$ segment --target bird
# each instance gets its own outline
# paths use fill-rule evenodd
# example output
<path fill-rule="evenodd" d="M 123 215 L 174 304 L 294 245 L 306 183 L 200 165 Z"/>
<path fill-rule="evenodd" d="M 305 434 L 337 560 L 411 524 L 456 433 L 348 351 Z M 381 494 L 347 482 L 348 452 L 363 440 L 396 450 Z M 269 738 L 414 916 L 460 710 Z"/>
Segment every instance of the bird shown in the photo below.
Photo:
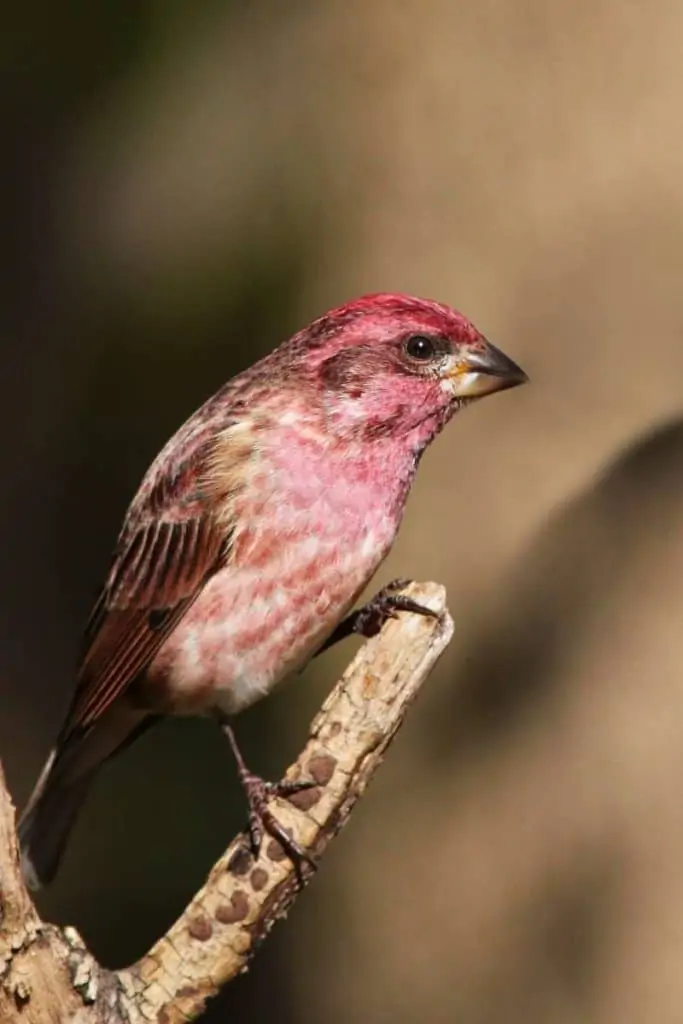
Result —
<path fill-rule="evenodd" d="M 279 840 L 292 860 L 312 860 L 282 828 L 268 805 L 273 794 L 285 796 L 310 782 L 269 784 L 246 767 L 232 727 L 233 717 L 301 669 L 319 652 L 351 634 L 374 635 L 385 620 L 403 610 L 434 614 L 391 585 L 355 612 L 354 606 L 393 545 L 422 453 L 455 413 L 478 398 L 527 382 L 526 372 L 482 335 L 465 316 L 443 303 L 402 294 L 380 293 L 361 297 L 329 311 L 227 382 L 181 426 L 151 463 L 125 515 L 104 582 L 86 626 L 75 690 L 64 722 L 20 820 L 18 829 L 24 878 L 33 889 L 52 881 L 84 798 L 101 766 L 164 715 L 199 715 L 215 717 L 230 742 L 249 807 L 249 833 L 255 854 L 265 831 Z"/>

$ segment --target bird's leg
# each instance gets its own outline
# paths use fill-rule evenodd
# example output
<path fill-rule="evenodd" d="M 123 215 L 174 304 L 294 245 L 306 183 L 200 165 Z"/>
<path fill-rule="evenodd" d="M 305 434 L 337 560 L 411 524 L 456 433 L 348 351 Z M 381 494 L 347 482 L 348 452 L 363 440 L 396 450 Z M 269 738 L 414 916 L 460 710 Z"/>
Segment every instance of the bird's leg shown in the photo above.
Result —
<path fill-rule="evenodd" d="M 270 809 L 269 802 L 272 797 L 286 798 L 296 793 L 313 787 L 317 784 L 311 780 L 294 781 L 285 779 L 276 783 L 268 782 L 248 769 L 236 740 L 235 734 L 227 716 L 220 712 L 215 715 L 222 730 L 229 742 L 237 765 L 238 775 L 249 805 L 249 814 L 248 827 L 251 847 L 254 857 L 258 856 L 265 833 L 278 841 L 292 861 L 299 872 L 302 863 L 306 862 L 313 870 L 317 868 L 316 861 L 287 832 Z"/>
<path fill-rule="evenodd" d="M 398 612 L 404 611 L 435 618 L 440 616 L 432 610 L 400 592 L 412 581 L 404 579 L 396 579 L 380 590 L 370 601 L 359 609 L 351 613 L 339 623 L 333 632 L 317 653 L 320 653 L 354 633 L 370 639 L 378 634 L 384 624 L 390 619 L 398 617 Z"/>

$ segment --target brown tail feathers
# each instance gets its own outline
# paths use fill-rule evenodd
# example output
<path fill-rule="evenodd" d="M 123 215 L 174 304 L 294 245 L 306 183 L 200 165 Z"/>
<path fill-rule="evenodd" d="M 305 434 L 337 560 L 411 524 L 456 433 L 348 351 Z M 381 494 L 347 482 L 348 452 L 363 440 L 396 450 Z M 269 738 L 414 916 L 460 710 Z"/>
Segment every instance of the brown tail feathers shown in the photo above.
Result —
<path fill-rule="evenodd" d="M 70 833 L 89 788 L 101 765 L 113 755 L 131 742 L 154 721 L 155 717 L 126 705 L 116 703 L 86 732 L 69 736 L 59 742 L 48 758 L 19 823 L 18 830 L 20 843 L 22 872 L 27 885 L 34 890 L 50 882 L 56 873 Z"/>

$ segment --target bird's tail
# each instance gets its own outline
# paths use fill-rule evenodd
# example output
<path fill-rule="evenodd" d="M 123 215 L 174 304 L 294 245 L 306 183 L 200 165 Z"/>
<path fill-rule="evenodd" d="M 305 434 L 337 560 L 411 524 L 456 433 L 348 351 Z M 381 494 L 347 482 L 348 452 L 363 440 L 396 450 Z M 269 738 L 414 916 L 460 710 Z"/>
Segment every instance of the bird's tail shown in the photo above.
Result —
<path fill-rule="evenodd" d="M 117 751 L 130 742 L 154 720 L 151 716 L 126 706 L 114 705 L 85 733 L 72 735 L 57 745 L 48 758 L 18 825 L 22 874 L 27 885 L 34 890 L 51 881 L 56 873 L 69 835 L 88 790 L 101 765 Z"/>
<path fill-rule="evenodd" d="M 92 769 L 79 777 L 71 778 L 59 769 L 59 756 L 55 747 L 49 757 L 19 822 L 18 831 L 21 854 L 21 869 L 26 884 L 34 890 L 51 881 L 57 870 L 69 835 L 97 769 Z"/>

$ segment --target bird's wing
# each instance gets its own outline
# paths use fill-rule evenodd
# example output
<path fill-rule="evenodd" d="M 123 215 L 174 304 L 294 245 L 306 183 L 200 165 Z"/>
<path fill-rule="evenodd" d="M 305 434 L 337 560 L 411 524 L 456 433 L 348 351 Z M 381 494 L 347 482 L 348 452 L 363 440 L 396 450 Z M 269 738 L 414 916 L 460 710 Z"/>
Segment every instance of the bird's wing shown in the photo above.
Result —
<path fill-rule="evenodd" d="M 255 448 L 250 431 L 233 424 L 215 437 L 193 446 L 180 462 L 161 456 L 150 470 L 130 508 L 113 557 L 109 575 L 88 622 L 77 687 L 60 739 L 89 727 L 146 668 L 213 574 L 230 560 L 231 544 L 236 525 L 233 499 L 244 485 Z"/>

